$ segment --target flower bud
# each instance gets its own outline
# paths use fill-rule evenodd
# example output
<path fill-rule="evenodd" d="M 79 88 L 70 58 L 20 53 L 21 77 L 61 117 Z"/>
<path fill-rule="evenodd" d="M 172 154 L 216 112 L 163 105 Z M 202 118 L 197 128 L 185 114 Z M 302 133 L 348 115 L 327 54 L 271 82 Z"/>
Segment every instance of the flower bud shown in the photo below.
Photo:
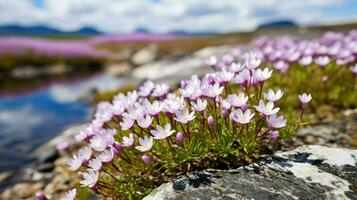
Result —
<path fill-rule="evenodd" d="M 114 153 L 118 153 L 119 154 L 123 149 L 123 145 L 122 144 L 118 142 L 114 142 L 113 145 L 114 149 L 113 147 Z"/>
<path fill-rule="evenodd" d="M 275 130 L 276 131 L 270 131 L 269 134 L 270 132 L 270 137 L 272 140 L 276 140 L 279 136 L 279 132 Z"/>
<path fill-rule="evenodd" d="M 43 192 L 38 192 L 35 194 L 38 200 L 48 200 Z"/>
<path fill-rule="evenodd" d="M 228 110 L 226 109 L 222 109 L 222 112 L 221 113 L 223 117 L 226 117 L 228 113 Z"/>
<path fill-rule="evenodd" d="M 152 157 L 148 155 L 144 155 L 143 154 L 142 159 L 144 162 L 145 164 L 146 162 L 146 164 L 151 162 L 152 161 Z"/>
<path fill-rule="evenodd" d="M 178 132 L 176 136 L 176 140 L 180 143 L 182 143 L 184 141 L 184 137 L 182 133 L 180 132 Z"/>
<path fill-rule="evenodd" d="M 213 126 L 214 122 L 214 118 L 211 116 L 209 116 L 207 120 L 208 122 L 208 124 L 211 128 Z"/>

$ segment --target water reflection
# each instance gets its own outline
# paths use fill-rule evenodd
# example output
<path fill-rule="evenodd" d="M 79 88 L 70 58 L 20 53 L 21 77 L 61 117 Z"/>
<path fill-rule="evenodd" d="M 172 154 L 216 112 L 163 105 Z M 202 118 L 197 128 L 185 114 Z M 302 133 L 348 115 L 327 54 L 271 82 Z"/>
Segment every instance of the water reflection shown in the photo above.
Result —
<path fill-rule="evenodd" d="M 39 146 L 52 138 L 62 130 L 66 126 L 71 124 L 84 122 L 89 115 L 91 109 L 89 104 L 78 100 L 94 89 L 101 91 L 113 89 L 120 86 L 122 81 L 114 77 L 105 75 L 91 77 L 74 83 L 57 83 L 44 88 L 21 95 L 11 96 L 0 96 L 0 171 L 13 171 L 18 169 L 27 163 L 31 161 L 31 153 Z"/>

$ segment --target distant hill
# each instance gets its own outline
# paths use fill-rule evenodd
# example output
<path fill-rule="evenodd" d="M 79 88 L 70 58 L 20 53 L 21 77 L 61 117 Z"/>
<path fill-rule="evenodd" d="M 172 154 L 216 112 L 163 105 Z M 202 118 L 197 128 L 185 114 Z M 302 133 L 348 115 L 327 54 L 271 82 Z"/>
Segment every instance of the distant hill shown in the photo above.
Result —
<path fill-rule="evenodd" d="M 297 27 L 296 23 L 294 21 L 290 20 L 282 20 L 280 21 L 276 21 L 264 23 L 262 24 L 257 27 L 257 30 L 265 29 L 280 28 L 293 27 Z"/>
<path fill-rule="evenodd" d="M 76 31 L 64 31 L 54 28 L 46 26 L 41 25 L 37 26 L 27 26 L 15 25 L 9 24 L 11 25 L 6 25 L 0 26 L 0 35 L 22 35 L 20 36 L 27 35 L 37 35 L 41 36 L 56 35 L 98 35 L 102 34 L 102 33 L 94 28 L 90 27 L 84 27 Z"/>

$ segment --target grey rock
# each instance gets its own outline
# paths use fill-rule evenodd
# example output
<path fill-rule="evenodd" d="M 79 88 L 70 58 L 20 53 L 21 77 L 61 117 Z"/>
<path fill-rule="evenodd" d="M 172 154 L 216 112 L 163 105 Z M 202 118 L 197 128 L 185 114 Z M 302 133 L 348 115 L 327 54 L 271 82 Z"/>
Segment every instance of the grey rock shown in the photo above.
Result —
<path fill-rule="evenodd" d="M 233 48 L 230 46 L 218 46 L 216 47 L 207 47 L 195 52 L 191 55 L 178 59 L 167 59 L 146 64 L 141 66 L 137 68 L 132 71 L 132 76 L 136 78 L 143 79 L 148 79 L 158 81 L 173 82 L 177 82 L 183 78 L 189 77 L 193 74 L 201 75 L 211 71 L 210 67 L 206 66 L 205 62 L 209 57 L 213 55 L 218 56 L 228 52 Z"/>
<path fill-rule="evenodd" d="M 142 49 L 141 49 L 134 54 L 132 58 L 132 61 L 134 65 L 140 65 L 148 63 L 152 61 L 156 58 L 157 50 L 157 45 L 153 44 L 151 44 L 146 47 Z"/>
<path fill-rule="evenodd" d="M 188 174 L 179 178 L 172 182 L 166 183 L 157 188 L 150 194 L 143 199 L 145 200 L 182 200 L 195 199 L 199 200 L 218 199 L 253 199 L 257 200 L 264 199 L 325 199 L 357 199 L 357 151 L 348 149 L 327 147 L 315 145 L 303 146 L 291 151 L 277 153 L 251 165 L 232 170 L 207 170 Z"/>

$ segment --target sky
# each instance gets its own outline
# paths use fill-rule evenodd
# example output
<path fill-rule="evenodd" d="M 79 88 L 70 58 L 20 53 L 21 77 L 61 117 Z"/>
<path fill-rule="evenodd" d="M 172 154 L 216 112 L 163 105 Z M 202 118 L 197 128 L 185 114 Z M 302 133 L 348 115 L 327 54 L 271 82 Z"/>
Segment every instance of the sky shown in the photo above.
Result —
<path fill-rule="evenodd" d="M 214 32 L 221 33 L 239 31 L 249 31 L 255 29 L 259 24 L 272 21 L 283 20 L 292 20 L 299 24 L 307 25 L 352 22 L 357 21 L 357 0 L 0 0 L 0 25 L 11 24 L 17 24 L 29 26 L 34 25 L 45 25 L 69 31 L 76 30 L 85 26 L 93 27 L 103 32 L 110 33 L 130 33 L 140 28 L 143 28 L 155 33 L 165 33 L 175 31 L 198 32 Z"/>

